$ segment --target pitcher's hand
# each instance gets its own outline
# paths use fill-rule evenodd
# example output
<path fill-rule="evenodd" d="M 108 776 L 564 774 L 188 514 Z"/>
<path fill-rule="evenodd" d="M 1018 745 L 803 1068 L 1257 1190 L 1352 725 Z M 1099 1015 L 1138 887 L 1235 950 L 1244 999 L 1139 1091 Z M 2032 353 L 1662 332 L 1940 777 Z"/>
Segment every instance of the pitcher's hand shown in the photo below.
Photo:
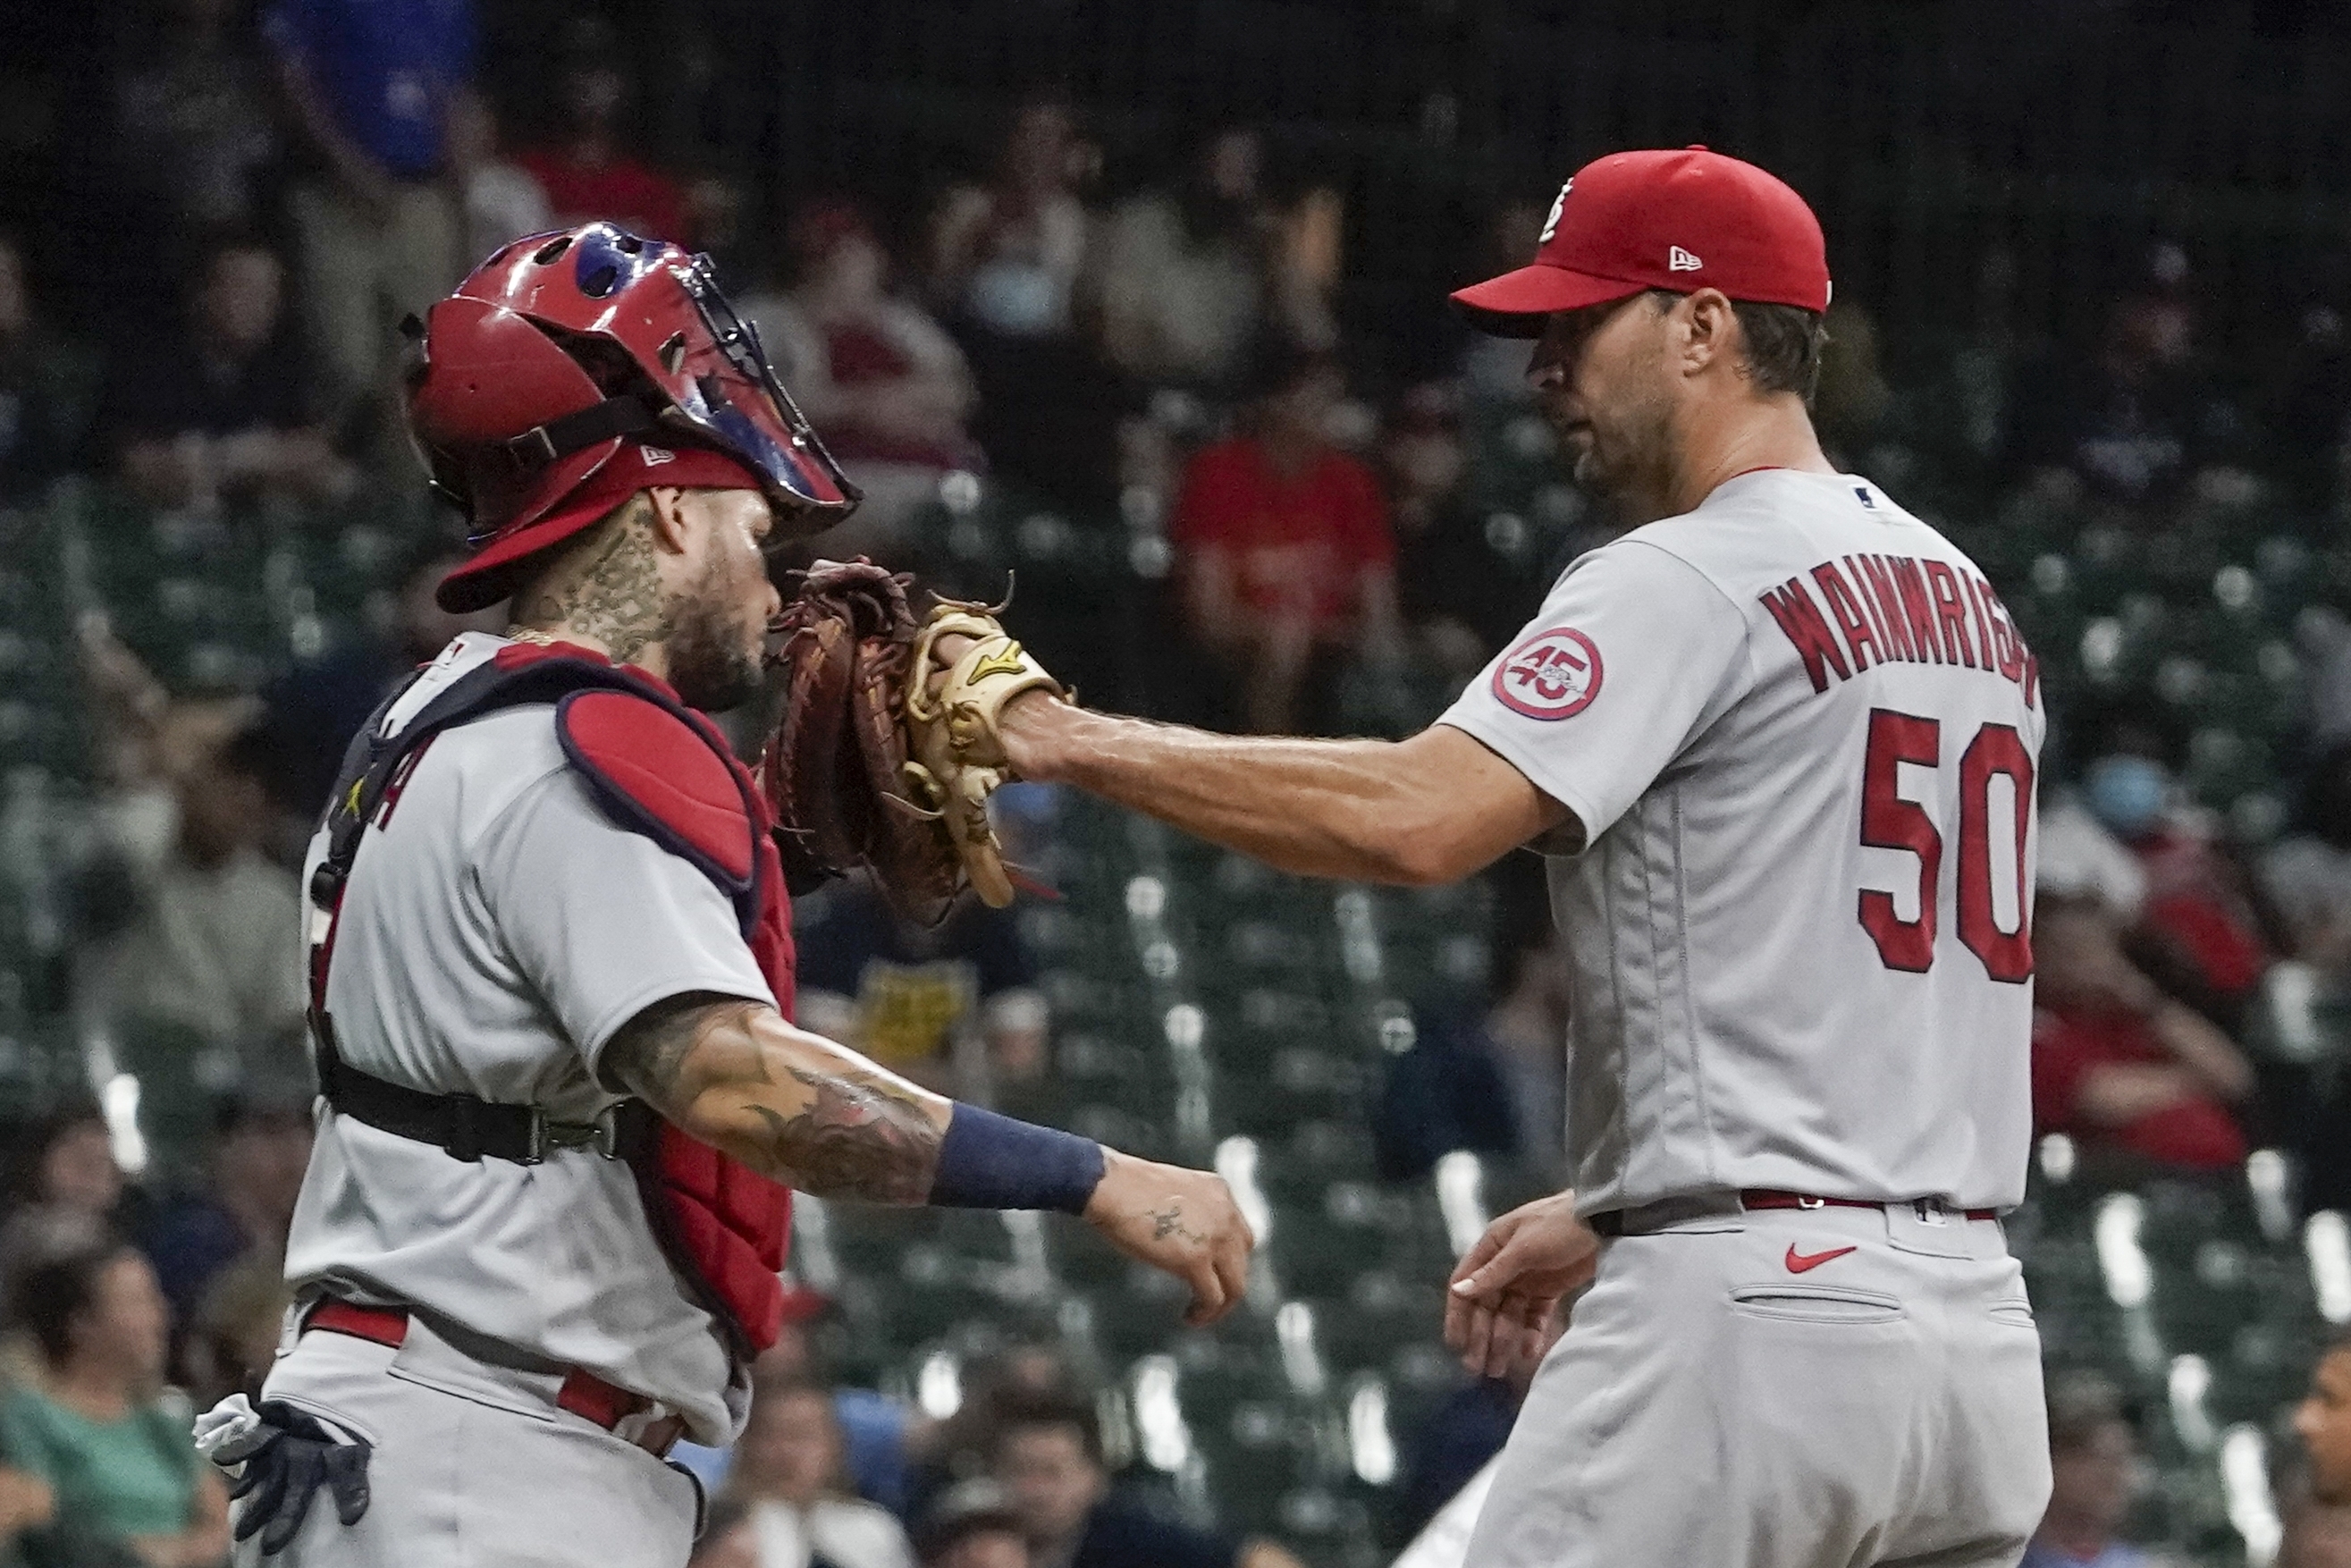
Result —
<path fill-rule="evenodd" d="M 1244 1294 L 1249 1255 L 1256 1241 L 1222 1177 L 1215 1174 L 1159 1164 L 1104 1147 L 1104 1174 L 1085 1210 L 1083 1218 L 1123 1253 L 1184 1280 L 1194 1292 L 1185 1321 L 1196 1326 L 1222 1317 Z"/>
<path fill-rule="evenodd" d="M 1566 1294 L 1589 1281 L 1596 1267 L 1600 1239 L 1575 1216 L 1572 1191 L 1536 1200 L 1495 1219 L 1456 1267 L 1447 1294 L 1444 1337 L 1474 1376 L 1502 1377 L 1540 1358 L 1547 1347 L 1547 1328 L 1557 1304 Z"/>

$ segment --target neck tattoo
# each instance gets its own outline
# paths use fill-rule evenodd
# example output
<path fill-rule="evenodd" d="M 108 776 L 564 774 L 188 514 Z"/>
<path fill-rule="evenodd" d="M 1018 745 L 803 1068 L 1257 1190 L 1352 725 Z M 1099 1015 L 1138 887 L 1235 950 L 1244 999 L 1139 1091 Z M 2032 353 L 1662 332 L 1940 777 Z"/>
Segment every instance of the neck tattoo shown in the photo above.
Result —
<path fill-rule="evenodd" d="M 666 601 L 653 560 L 649 516 L 637 507 L 604 525 L 602 537 L 591 536 L 593 555 L 563 571 L 560 580 L 526 597 L 514 619 L 532 629 L 558 627 L 592 640 L 617 664 L 633 663 L 648 643 L 666 642 L 674 631 L 672 608 Z"/>

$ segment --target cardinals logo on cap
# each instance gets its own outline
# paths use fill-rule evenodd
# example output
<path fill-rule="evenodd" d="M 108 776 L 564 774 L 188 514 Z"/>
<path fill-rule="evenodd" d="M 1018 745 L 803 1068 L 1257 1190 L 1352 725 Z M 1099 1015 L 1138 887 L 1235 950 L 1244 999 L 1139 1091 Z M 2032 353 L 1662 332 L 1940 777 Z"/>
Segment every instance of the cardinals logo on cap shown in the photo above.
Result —
<path fill-rule="evenodd" d="M 1828 291 L 1823 242 L 1817 220 L 1798 193 L 1761 168 L 1699 149 L 1632 151 L 1603 156 L 1577 172 L 1549 209 L 1532 262 L 1453 293 L 1479 329 L 1504 337 L 1538 338 L 1551 317 L 1625 298 L 1649 288 L 1686 294 L 1704 284 L 1735 301 L 1785 305 L 1814 312 L 1826 309 Z"/>
<path fill-rule="evenodd" d="M 1556 235 L 1562 214 L 1564 203 L 1574 183 L 1572 178 L 1563 183 L 1550 208 L 1539 236 L 1539 244 L 1548 244 Z"/>

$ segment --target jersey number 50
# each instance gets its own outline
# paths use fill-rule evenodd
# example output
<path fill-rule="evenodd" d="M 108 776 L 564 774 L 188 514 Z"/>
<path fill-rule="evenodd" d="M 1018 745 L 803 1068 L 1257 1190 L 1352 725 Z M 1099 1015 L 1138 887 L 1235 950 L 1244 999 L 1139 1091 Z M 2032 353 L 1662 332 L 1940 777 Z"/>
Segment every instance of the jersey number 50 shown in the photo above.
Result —
<path fill-rule="evenodd" d="M 1959 755 L 1957 914 L 1959 937 L 1996 982 L 2022 983 L 2032 974 L 2032 957 L 2026 917 L 2025 852 L 2034 780 L 2033 762 L 2015 727 L 1986 723 Z M 1917 918 L 1902 920 L 1892 894 L 1870 888 L 1859 892 L 1858 919 L 1889 968 L 1923 974 L 1935 962 L 1939 878 L 1945 840 L 1928 810 L 1898 791 L 1898 766 L 1940 767 L 1940 723 L 1935 719 L 1876 708 L 1870 717 L 1859 838 L 1865 846 L 1907 851 L 1918 860 Z M 1994 906 L 1991 834 L 1992 779 L 2002 775 L 2012 784 L 2015 930 L 2001 930 Z"/>

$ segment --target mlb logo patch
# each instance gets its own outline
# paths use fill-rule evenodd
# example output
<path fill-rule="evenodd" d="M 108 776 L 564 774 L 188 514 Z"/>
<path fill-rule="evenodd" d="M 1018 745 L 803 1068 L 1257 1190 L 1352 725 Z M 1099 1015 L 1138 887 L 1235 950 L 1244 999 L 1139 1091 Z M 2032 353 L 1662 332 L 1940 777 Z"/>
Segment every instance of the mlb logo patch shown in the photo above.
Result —
<path fill-rule="evenodd" d="M 1590 637 L 1573 628 L 1560 627 L 1541 632 L 1519 644 L 1497 667 L 1489 688 L 1498 701 L 1520 715 L 1541 721 L 1562 720 L 1583 711 L 1600 692 L 1604 671 L 1601 654 Z"/>
<path fill-rule="evenodd" d="M 1866 486 L 1855 486 L 1854 494 L 1864 507 L 1874 511 L 1877 509 L 1870 490 Z"/>

